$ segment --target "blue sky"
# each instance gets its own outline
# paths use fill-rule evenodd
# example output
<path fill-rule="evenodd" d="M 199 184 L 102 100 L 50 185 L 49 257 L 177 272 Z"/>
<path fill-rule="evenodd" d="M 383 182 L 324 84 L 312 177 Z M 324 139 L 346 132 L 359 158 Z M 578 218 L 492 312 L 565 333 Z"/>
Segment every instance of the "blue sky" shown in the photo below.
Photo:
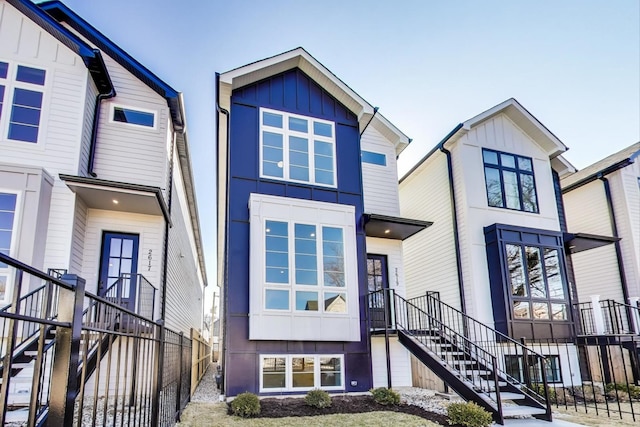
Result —
<path fill-rule="evenodd" d="M 640 3 L 636 0 L 524 0 L 520 1 L 430 0 L 385 1 L 375 0 L 270 1 L 248 0 L 219 1 L 201 0 L 63 0 L 72 9 L 185 96 L 189 136 L 210 283 L 215 285 L 215 103 L 214 74 L 301 46 L 367 100 L 414 141 L 400 157 L 401 172 L 409 168 L 457 124 L 513 96 L 571 148 L 565 157 L 579 169 L 640 140 Z"/>

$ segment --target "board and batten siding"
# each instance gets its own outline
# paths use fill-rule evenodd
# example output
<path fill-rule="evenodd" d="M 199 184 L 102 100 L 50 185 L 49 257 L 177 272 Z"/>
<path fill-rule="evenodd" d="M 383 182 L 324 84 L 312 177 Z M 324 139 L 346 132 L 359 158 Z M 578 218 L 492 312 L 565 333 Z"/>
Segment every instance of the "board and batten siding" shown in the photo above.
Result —
<path fill-rule="evenodd" d="M 398 341 L 397 337 L 392 337 L 389 341 L 391 368 L 391 379 L 393 388 L 402 387 L 412 387 L 411 363 L 410 354 L 406 348 Z M 373 381 L 373 387 L 387 387 L 388 385 L 385 342 L 383 337 L 372 337 L 371 342 L 371 349 Z"/>
<path fill-rule="evenodd" d="M 103 55 L 117 94 L 114 98 L 104 101 L 100 111 L 99 128 L 96 146 L 94 170 L 101 179 L 165 188 L 167 180 L 167 143 L 169 119 L 169 110 L 166 100 L 138 79 L 109 56 Z M 112 121 L 112 109 L 113 105 L 155 112 L 155 128 L 150 128 Z"/>
<path fill-rule="evenodd" d="M 44 30 L 4 1 L 0 1 L 0 60 L 9 62 L 13 65 L 18 64 L 44 69 L 46 74 L 41 116 L 39 128 L 39 140 L 37 144 L 6 140 L 6 126 L 0 133 L 0 148 L 3 162 L 41 167 L 46 165 L 47 170 L 54 176 L 60 173 L 75 173 L 78 168 L 78 155 L 82 130 L 82 122 L 86 93 L 86 86 L 89 74 L 81 59 L 68 48 L 59 42 Z"/>
<path fill-rule="evenodd" d="M 362 162 L 363 191 L 364 195 L 364 204 L 365 212 L 393 216 L 398 216 L 400 212 L 399 203 L 397 177 L 397 165 L 394 147 L 383 135 L 372 126 L 369 126 L 361 137 L 361 149 L 385 155 L 386 159 L 386 166 L 376 165 L 368 163 Z"/>
<path fill-rule="evenodd" d="M 192 328 L 198 330 L 202 329 L 203 301 L 203 272 L 200 271 L 192 225 L 187 203 L 185 189 L 179 162 L 175 162 L 174 179 L 172 193 L 172 208 L 171 212 L 172 226 L 169 231 L 166 297 L 166 326 L 172 330 L 184 332 L 188 337 Z"/>
<path fill-rule="evenodd" d="M 97 292 L 97 284 L 99 276 L 101 251 L 103 232 L 117 232 L 139 234 L 138 273 L 143 275 L 156 289 L 156 314 L 159 313 L 162 267 L 162 253 L 164 230 L 164 220 L 162 216 L 157 216 L 93 209 L 89 209 L 87 215 L 83 257 L 82 273 L 79 275 L 86 280 L 86 290 L 93 293 Z M 151 249 L 151 260 L 148 256 Z"/>
<path fill-rule="evenodd" d="M 458 139 L 451 147 L 458 216 L 462 267 L 465 290 L 466 308 L 468 313 L 482 322 L 493 325 L 493 317 L 485 240 L 483 229 L 487 226 L 498 223 L 535 228 L 545 230 L 560 231 L 560 227 L 554 189 L 552 171 L 548 154 L 531 138 L 504 114 L 499 114 L 476 125 Z M 482 147 L 532 158 L 538 203 L 539 213 L 533 213 L 488 206 L 486 191 L 482 153 Z"/>
<path fill-rule="evenodd" d="M 424 295 L 426 291 L 439 291 L 442 301 L 460 309 L 460 302 L 457 272 L 448 176 L 446 158 L 444 154 L 436 153 L 400 184 L 400 192 L 401 212 L 403 217 L 432 221 L 432 226 L 403 241 L 403 253 L 406 283 L 406 293 L 409 298 Z"/>
<path fill-rule="evenodd" d="M 613 244 L 571 255 L 579 302 L 588 302 L 592 295 L 600 295 L 600 299 L 613 299 L 622 303 L 622 286 L 618 269 L 615 248 Z M 597 180 L 563 194 L 568 231 L 607 236 L 613 236 L 609 212 L 603 182 Z"/>

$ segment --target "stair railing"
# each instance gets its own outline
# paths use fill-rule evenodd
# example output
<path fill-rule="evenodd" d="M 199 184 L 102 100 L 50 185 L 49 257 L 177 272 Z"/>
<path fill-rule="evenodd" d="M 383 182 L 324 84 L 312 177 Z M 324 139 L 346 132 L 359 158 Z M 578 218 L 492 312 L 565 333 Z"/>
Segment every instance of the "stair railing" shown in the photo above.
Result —
<path fill-rule="evenodd" d="M 430 293 L 424 296 L 407 300 L 390 290 L 380 290 L 370 294 L 369 300 L 384 300 L 388 304 L 392 319 L 389 326 L 403 331 L 419 342 L 426 348 L 440 357 L 450 370 L 455 370 L 461 378 L 469 378 L 470 386 L 479 391 L 495 391 L 495 397 L 488 393 L 485 398 L 492 400 L 502 417 L 499 381 L 507 382 L 546 407 L 547 417 L 551 417 L 551 410 L 547 378 L 548 369 L 545 356 L 440 301 L 436 293 Z M 442 341 L 453 348 L 458 354 L 441 351 Z M 480 375 L 484 370 L 490 377 Z M 438 335 L 440 342 L 431 338 Z"/>

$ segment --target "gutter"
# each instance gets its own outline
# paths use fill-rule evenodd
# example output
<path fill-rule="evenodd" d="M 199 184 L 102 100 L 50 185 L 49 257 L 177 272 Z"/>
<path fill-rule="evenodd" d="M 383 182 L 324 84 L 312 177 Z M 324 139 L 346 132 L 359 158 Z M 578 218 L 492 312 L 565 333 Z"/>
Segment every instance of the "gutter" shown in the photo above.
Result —
<path fill-rule="evenodd" d="M 572 184 L 567 186 L 560 191 L 564 194 L 594 181 L 601 178 L 600 177 L 610 174 L 631 164 L 635 162 L 633 156 L 612 165 L 598 172 L 596 172 Z"/>
<path fill-rule="evenodd" d="M 220 106 L 220 73 L 215 72 L 216 98 L 216 109 L 218 116 L 216 119 L 216 168 L 218 168 L 220 163 L 220 146 L 219 123 L 220 114 L 224 114 L 226 118 L 226 158 L 225 191 L 226 197 L 225 206 L 224 241 L 223 264 L 223 281 L 222 285 L 223 293 L 223 300 L 221 304 L 224 316 L 220 317 L 221 319 L 229 313 L 228 306 L 228 289 L 226 289 L 228 281 L 228 258 L 229 246 L 228 242 L 229 220 L 229 205 L 228 201 L 230 155 L 230 150 L 229 146 L 230 138 L 230 112 Z M 227 343 L 227 321 L 221 320 L 222 338 L 222 344 L 219 357 L 220 365 L 220 372 L 222 381 L 219 388 L 222 394 L 226 394 L 225 389 L 225 372 L 224 370 L 225 366 Z M 218 182 L 216 186 L 216 208 L 218 213 L 220 210 L 220 183 Z"/>

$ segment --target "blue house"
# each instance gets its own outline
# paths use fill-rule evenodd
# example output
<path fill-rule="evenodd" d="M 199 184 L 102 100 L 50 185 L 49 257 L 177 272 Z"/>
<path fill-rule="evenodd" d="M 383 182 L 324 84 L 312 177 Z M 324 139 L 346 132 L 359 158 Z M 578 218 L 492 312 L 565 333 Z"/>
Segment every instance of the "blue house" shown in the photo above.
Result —
<path fill-rule="evenodd" d="M 394 379 L 393 385 L 411 385 L 409 352 L 396 342 L 389 344 L 394 364 L 387 368 L 384 342 L 370 336 L 367 314 L 367 293 L 378 289 L 393 288 L 403 294 L 402 240 L 428 226 L 429 222 L 400 219 L 396 158 L 411 140 L 301 47 L 296 49 L 217 75 L 218 135 L 218 282 L 222 289 L 222 364 L 224 372 L 224 394 L 231 397 L 245 391 L 263 394 L 299 394 L 315 388 L 344 392 L 363 392 Z"/>

